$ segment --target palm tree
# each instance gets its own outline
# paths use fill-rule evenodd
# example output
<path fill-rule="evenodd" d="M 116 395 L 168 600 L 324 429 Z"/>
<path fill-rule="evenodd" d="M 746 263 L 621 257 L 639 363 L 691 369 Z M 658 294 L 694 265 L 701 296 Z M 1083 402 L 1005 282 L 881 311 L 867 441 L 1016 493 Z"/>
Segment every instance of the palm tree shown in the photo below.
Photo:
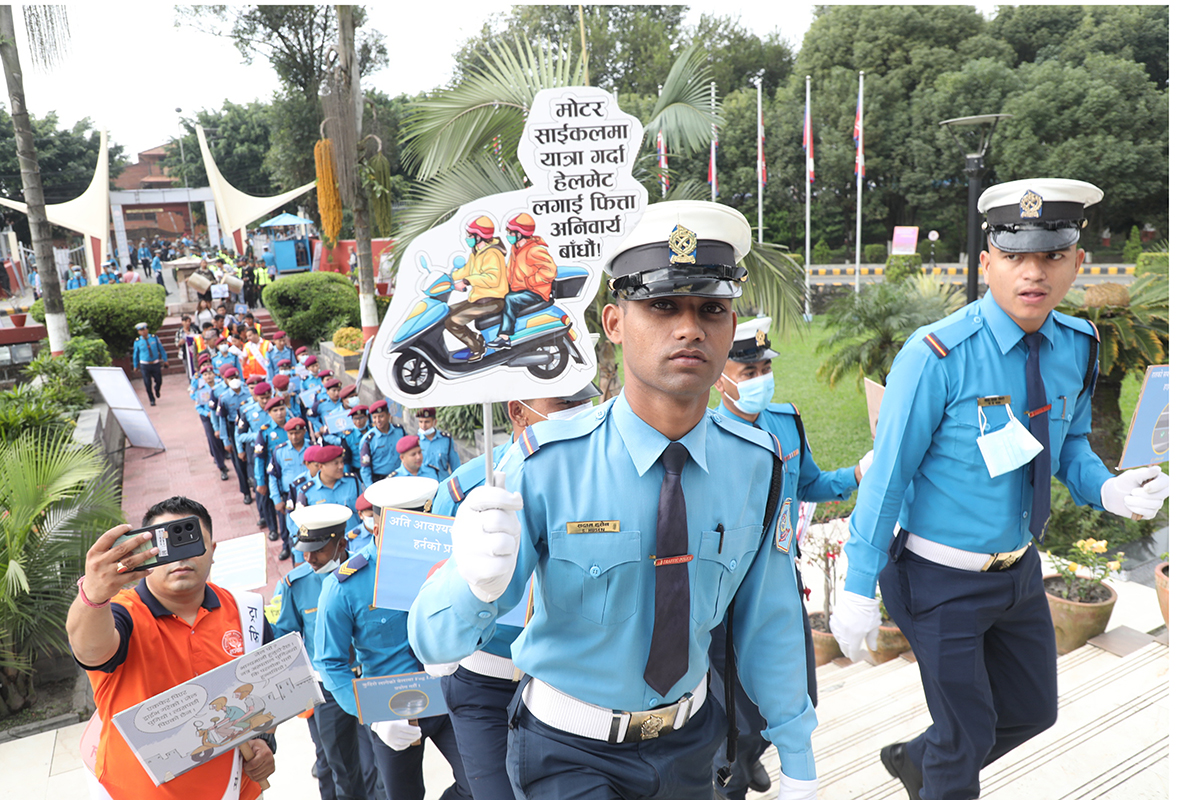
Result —
<path fill-rule="evenodd" d="M 46 321 L 51 351 L 55 355 L 62 355 L 70 337 L 54 257 L 50 226 L 46 216 L 44 194 L 23 85 L 23 74 L 16 43 L 13 6 L 0 6 L 0 61 L 4 69 L 10 103 L 28 218 L 38 270 L 45 301 Z M 34 65 L 48 69 L 62 58 L 69 35 L 65 6 L 27 6 L 22 9 Z"/>
<path fill-rule="evenodd" d="M 539 51 L 523 40 L 512 44 L 502 41 L 489 45 L 489 56 L 457 85 L 415 102 L 404 133 L 408 143 L 403 157 L 422 182 L 402 215 L 396 237 L 401 251 L 419 235 L 447 219 L 464 204 L 486 196 L 525 188 L 525 176 L 518 162 L 495 157 L 494 143 L 518 142 L 535 95 L 542 89 L 581 84 L 584 59 L 573 59 L 569 47 L 559 52 Z M 669 151 L 687 153 L 708 148 L 713 126 L 722 124 L 720 112 L 712 107 L 709 92 L 709 69 L 704 51 L 695 45 L 681 53 L 669 73 L 654 109 L 643 123 L 645 131 L 662 131 Z M 751 275 L 738 311 L 770 308 L 776 329 L 785 334 L 803 325 L 803 269 L 780 248 L 755 244 L 747 258 Z M 606 398 L 619 391 L 614 346 L 603 337 L 597 349 L 601 386 Z M 708 187 L 691 181 L 674 187 L 666 199 L 704 199 Z M 657 183 L 656 169 L 648 168 L 649 155 L 640 160 L 635 173 L 646 186 Z M 590 330 L 601 330 L 594 308 L 588 314 Z M 602 293 L 593 306 L 600 309 L 605 303 Z"/>
<path fill-rule="evenodd" d="M 1140 373 L 1148 366 L 1167 363 L 1169 342 L 1169 283 L 1166 275 L 1151 273 L 1139 277 L 1128 287 L 1110 283 L 1089 286 L 1085 292 L 1073 288 L 1058 310 L 1064 313 L 1089 320 L 1095 324 L 1100 332 L 1099 373 L 1092 401 L 1092 432 L 1089 437 L 1093 449 L 1109 467 L 1115 469 L 1124 449 L 1125 427 L 1120 406 L 1121 384 L 1128 373 Z"/>
<path fill-rule="evenodd" d="M 913 276 L 900 283 L 883 282 L 867 286 L 860 293 L 847 295 L 832 304 L 828 322 L 832 332 L 818 349 L 835 351 L 821 364 L 818 374 L 829 379 L 830 386 L 851 375 L 861 383 L 862 377 L 869 376 L 884 385 L 895 357 L 907 339 L 917 328 L 943 318 L 964 304 L 964 291 L 930 276 Z"/>
<path fill-rule="evenodd" d="M 42 429 L 27 432 L 15 440 L 0 444 L 0 510 L 0 634 L 0 718 L 30 705 L 35 699 L 32 666 L 36 654 L 68 652 L 64 631 L 67 612 L 74 596 L 72 580 L 83 571 L 86 552 L 98 534 L 123 520 L 115 484 L 105 473 L 105 462 L 95 449 L 76 446 L 67 432 Z"/>

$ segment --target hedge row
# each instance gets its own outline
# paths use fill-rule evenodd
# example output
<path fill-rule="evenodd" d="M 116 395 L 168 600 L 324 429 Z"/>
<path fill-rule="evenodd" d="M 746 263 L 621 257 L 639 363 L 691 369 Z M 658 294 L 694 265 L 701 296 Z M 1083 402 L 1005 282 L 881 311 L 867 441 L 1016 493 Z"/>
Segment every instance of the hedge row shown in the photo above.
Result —
<path fill-rule="evenodd" d="M 89 286 L 62 292 L 64 310 L 69 320 L 83 321 L 89 324 L 93 333 L 107 344 L 108 352 L 118 357 L 130 354 L 137 335 L 135 329 L 137 323 L 146 322 L 151 332 L 157 332 L 166 315 L 165 289 L 156 283 L 133 283 Z M 45 323 L 44 301 L 40 299 L 31 306 L 30 314 L 40 323 Z"/>
<path fill-rule="evenodd" d="M 310 347 L 322 341 L 330 340 L 336 331 L 344 327 L 361 327 L 358 293 L 351 281 L 340 273 L 319 271 L 285 276 L 271 283 L 264 289 L 262 298 L 276 323 L 292 340 L 303 343 Z"/>
<path fill-rule="evenodd" d="M 1169 252 L 1143 252 L 1138 258 L 1136 263 L 1135 274 L 1140 275 L 1155 273 L 1165 275 L 1169 274 Z"/>

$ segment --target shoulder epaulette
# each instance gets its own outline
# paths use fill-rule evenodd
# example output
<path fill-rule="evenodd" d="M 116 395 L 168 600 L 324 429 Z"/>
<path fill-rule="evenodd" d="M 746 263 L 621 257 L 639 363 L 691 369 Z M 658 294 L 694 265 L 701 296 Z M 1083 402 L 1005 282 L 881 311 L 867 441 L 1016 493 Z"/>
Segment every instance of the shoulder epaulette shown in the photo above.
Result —
<path fill-rule="evenodd" d="M 358 553 L 342 564 L 336 572 L 338 582 L 343 582 L 348 578 L 367 565 L 368 561 L 367 557 L 363 553 Z"/>
<path fill-rule="evenodd" d="M 730 433 L 764 448 L 775 454 L 778 459 L 783 460 L 783 453 L 781 444 L 776 436 L 767 431 L 748 425 L 730 420 L 726 415 L 709 410 L 709 415 L 713 422 L 724 431 Z"/>
<path fill-rule="evenodd" d="M 589 413 L 567 420 L 553 420 L 540 422 L 527 428 L 513 445 L 526 459 L 553 442 L 575 439 L 588 435 L 602 423 L 610 411 L 615 398 L 596 407 Z"/>
<path fill-rule="evenodd" d="M 801 416 L 800 412 L 796 404 L 788 402 L 790 403 L 772 403 L 768 404 L 767 409 L 774 412 L 795 416 Z"/>
<path fill-rule="evenodd" d="M 1065 326 L 1089 337 L 1089 352 L 1085 366 L 1085 387 L 1088 392 L 1093 392 L 1099 375 L 1099 354 L 1100 336 L 1098 328 L 1090 319 L 1071 316 L 1054 311 L 1055 320 Z"/>
<path fill-rule="evenodd" d="M 977 308 L 969 306 L 925 329 L 925 334 L 920 339 L 940 359 L 946 357 L 953 348 L 983 328 L 983 319 Z M 918 330 L 913 339 L 922 331 Z"/>
<path fill-rule="evenodd" d="M 461 503 L 465 497 L 465 495 L 457 478 L 452 475 L 448 480 L 447 487 L 450 495 L 455 503 Z"/>
<path fill-rule="evenodd" d="M 1054 316 L 1057 323 L 1089 336 L 1099 341 L 1100 337 L 1098 329 L 1090 319 L 1078 317 L 1055 311 Z"/>
<path fill-rule="evenodd" d="M 285 575 L 284 580 L 286 584 L 290 587 L 293 582 L 313 572 L 311 565 L 305 562 L 296 567 Z"/>
<path fill-rule="evenodd" d="M 262 424 L 260 430 L 267 430 L 269 426 L 268 424 Z"/>

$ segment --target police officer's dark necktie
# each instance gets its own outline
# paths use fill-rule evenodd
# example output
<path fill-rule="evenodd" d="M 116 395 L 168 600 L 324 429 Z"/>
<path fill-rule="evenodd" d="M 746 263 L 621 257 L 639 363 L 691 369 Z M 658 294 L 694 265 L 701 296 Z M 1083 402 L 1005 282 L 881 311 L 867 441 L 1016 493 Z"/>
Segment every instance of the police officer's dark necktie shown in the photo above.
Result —
<path fill-rule="evenodd" d="M 650 651 L 644 675 L 647 684 L 666 699 L 666 694 L 688 670 L 690 594 L 688 579 L 688 559 L 684 558 L 689 550 L 685 500 L 681 486 L 681 473 L 688 456 L 687 447 L 675 441 L 668 445 L 660 458 L 666 470 L 660 492 L 656 530 L 655 613 Z"/>
<path fill-rule="evenodd" d="M 1026 367 L 1027 399 L 1030 431 L 1043 448 L 1032 461 L 1031 475 L 1033 495 L 1030 524 L 1030 531 L 1039 543 L 1043 541 L 1045 529 L 1050 513 L 1050 494 L 1051 458 L 1049 431 L 1049 416 L 1044 384 L 1040 371 L 1040 344 L 1043 338 L 1041 332 L 1035 332 L 1025 334 L 1024 341 L 1028 348 Z"/>

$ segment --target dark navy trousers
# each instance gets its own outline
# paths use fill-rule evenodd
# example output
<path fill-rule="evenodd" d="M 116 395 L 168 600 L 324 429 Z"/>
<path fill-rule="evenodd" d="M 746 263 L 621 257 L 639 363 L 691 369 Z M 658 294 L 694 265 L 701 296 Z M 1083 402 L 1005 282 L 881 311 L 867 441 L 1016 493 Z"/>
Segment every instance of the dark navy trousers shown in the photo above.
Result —
<path fill-rule="evenodd" d="M 511 800 L 515 797 L 506 769 L 508 734 L 508 708 L 514 697 L 519 682 L 477 674 L 461 667 L 456 672 L 443 678 L 441 683 L 472 795 L 481 800 Z"/>
<path fill-rule="evenodd" d="M 980 796 L 979 772 L 983 767 L 1054 724 L 1057 714 L 1057 673 L 1055 637 L 1042 580 L 1041 562 L 1032 546 L 1014 567 L 1001 572 L 973 572 L 936 564 L 902 548 L 906 534 L 903 530 L 893 543 L 892 557 L 878 577 L 885 606 L 909 641 L 920 668 L 925 696 L 933 724 L 908 744 L 908 755 L 923 771 L 923 800 L 966 800 Z"/>
<path fill-rule="evenodd" d="M 469 789 L 452 724 L 447 714 L 419 720 L 423 738 L 420 742 L 397 752 L 385 744 L 373 731 L 371 737 L 376 763 L 386 789 L 388 800 L 423 800 L 425 793 L 422 765 L 425 749 L 431 739 L 451 767 L 456 782 L 442 793 L 441 800 L 469 800 L 472 796 Z"/>
<path fill-rule="evenodd" d="M 533 800 L 712 800 L 712 756 L 725 733 L 725 717 L 720 704 L 712 701 L 711 694 L 693 718 L 681 729 L 645 742 L 611 744 L 563 732 L 540 721 L 525 708 L 519 696 L 515 698 L 509 713 L 514 723 L 509 735 L 507 768 L 518 797 Z"/>

